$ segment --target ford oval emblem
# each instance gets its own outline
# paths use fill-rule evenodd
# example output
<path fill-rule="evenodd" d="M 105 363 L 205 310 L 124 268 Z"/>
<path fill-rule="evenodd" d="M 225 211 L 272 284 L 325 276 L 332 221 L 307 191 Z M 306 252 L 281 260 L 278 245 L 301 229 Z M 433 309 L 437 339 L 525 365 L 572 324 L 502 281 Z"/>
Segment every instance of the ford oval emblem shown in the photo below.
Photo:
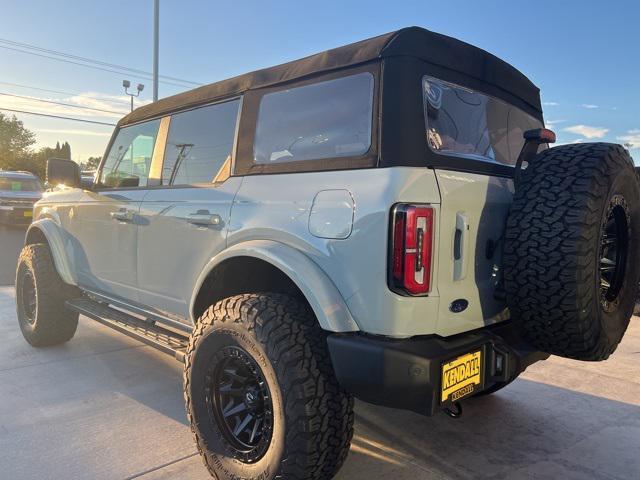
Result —
<path fill-rule="evenodd" d="M 458 299 L 456 300 L 455 300 L 451 303 L 449 308 L 451 312 L 455 313 L 459 313 L 465 310 L 468 306 L 469 302 L 465 299 Z"/>

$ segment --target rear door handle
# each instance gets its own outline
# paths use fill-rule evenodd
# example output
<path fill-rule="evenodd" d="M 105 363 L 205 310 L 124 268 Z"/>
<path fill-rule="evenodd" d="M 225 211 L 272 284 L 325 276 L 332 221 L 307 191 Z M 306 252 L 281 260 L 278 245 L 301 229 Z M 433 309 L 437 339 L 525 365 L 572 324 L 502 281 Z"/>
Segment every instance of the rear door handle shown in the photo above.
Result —
<path fill-rule="evenodd" d="M 467 274 L 469 239 L 469 225 L 467 215 L 459 211 L 456 215 L 456 222 L 455 226 L 453 251 L 454 257 L 454 265 L 453 280 L 456 281 L 463 280 Z"/>
<path fill-rule="evenodd" d="M 133 222 L 135 215 L 135 211 L 123 208 L 117 211 L 110 212 L 110 217 L 114 220 L 122 222 Z"/>
<path fill-rule="evenodd" d="M 219 214 L 213 214 L 207 210 L 198 210 L 197 212 L 189 214 L 186 219 L 188 223 L 197 225 L 210 226 L 218 226 L 222 224 L 222 220 Z"/>

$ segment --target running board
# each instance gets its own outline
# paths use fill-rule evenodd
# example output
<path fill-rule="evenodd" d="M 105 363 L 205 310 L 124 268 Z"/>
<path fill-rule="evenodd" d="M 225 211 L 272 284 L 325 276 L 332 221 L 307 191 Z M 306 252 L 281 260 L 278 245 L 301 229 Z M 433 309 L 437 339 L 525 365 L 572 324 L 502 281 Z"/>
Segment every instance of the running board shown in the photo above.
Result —
<path fill-rule="evenodd" d="M 85 297 L 80 297 L 66 301 L 66 307 L 99 322 L 104 325 L 142 342 L 174 357 L 183 363 L 189 341 L 189 336 L 183 332 L 174 331 L 159 325 L 152 321 L 147 321 L 114 308 L 104 303 L 97 302 Z"/>

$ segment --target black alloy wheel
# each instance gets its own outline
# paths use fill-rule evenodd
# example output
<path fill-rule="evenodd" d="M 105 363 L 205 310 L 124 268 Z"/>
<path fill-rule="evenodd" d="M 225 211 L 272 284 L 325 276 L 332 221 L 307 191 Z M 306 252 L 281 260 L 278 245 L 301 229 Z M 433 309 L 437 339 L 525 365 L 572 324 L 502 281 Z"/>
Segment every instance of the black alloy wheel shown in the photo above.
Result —
<path fill-rule="evenodd" d="M 22 276 L 21 281 L 21 291 L 22 293 L 21 298 L 22 306 L 25 318 L 28 324 L 32 325 L 35 323 L 37 310 L 37 298 L 35 282 L 33 275 L 30 270 L 26 270 Z"/>
<path fill-rule="evenodd" d="M 232 450 L 234 458 L 247 463 L 252 463 L 260 459 L 268 449 L 271 439 L 273 424 L 273 408 L 268 385 L 260 368 L 244 349 L 236 346 L 226 346 L 219 351 L 209 377 L 210 393 L 207 400 L 210 411 Z"/>
<path fill-rule="evenodd" d="M 627 203 L 621 195 L 616 195 L 610 201 L 607 214 L 604 221 L 600 244 L 599 260 L 600 294 L 602 307 L 606 311 L 611 311 L 617 307 L 621 288 L 624 282 L 629 245 L 630 229 L 630 220 Z"/>

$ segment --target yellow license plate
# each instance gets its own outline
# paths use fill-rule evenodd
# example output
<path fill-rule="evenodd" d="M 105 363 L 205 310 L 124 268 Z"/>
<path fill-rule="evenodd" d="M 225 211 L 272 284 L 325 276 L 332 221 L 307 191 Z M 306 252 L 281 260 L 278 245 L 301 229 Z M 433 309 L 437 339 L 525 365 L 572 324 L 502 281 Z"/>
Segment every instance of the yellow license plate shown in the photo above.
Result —
<path fill-rule="evenodd" d="M 30 210 L 26 210 L 28 211 L 24 211 L 23 214 L 24 217 L 32 218 L 33 214 L 34 213 Z"/>
<path fill-rule="evenodd" d="M 481 388 L 482 381 L 482 350 L 460 356 L 442 365 L 441 388 L 441 402 L 451 401 L 453 402 L 472 394 Z"/>

